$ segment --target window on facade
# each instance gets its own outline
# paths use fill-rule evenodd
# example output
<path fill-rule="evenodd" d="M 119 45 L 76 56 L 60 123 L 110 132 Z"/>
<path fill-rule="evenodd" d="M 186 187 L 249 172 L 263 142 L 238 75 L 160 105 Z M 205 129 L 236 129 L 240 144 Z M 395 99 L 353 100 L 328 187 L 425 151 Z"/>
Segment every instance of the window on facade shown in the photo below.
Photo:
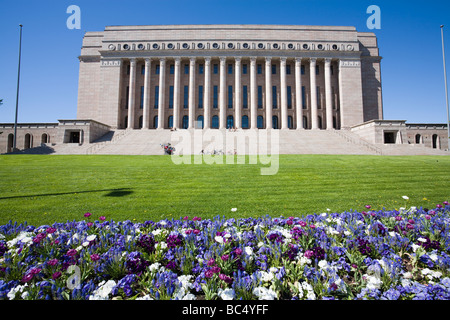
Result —
<path fill-rule="evenodd" d="M 307 116 L 303 116 L 303 128 L 306 129 L 308 128 L 308 121 Z"/>
<path fill-rule="evenodd" d="M 169 67 L 169 70 L 170 74 L 174 74 L 174 66 L 172 63 Z"/>
<path fill-rule="evenodd" d="M 259 115 L 257 118 L 257 128 L 259 129 L 263 129 L 264 127 L 264 121 L 263 116 Z"/>
<path fill-rule="evenodd" d="M 126 89 L 126 98 L 125 105 L 125 109 L 128 109 L 129 97 L 129 86 L 127 86 Z"/>
<path fill-rule="evenodd" d="M 259 64 L 257 66 L 257 74 L 262 74 L 262 66 L 263 65 Z"/>
<path fill-rule="evenodd" d="M 159 75 L 160 73 L 160 65 L 156 65 L 155 68 L 155 74 Z"/>
<path fill-rule="evenodd" d="M 230 86 L 228 86 L 228 108 L 233 108 L 233 88 L 230 84 Z"/>
<path fill-rule="evenodd" d="M 278 125 L 278 117 L 276 116 L 272 116 L 272 125 L 273 129 L 277 129 L 279 128 Z"/>
<path fill-rule="evenodd" d="M 143 116 L 140 116 L 139 119 L 139 124 L 138 125 L 140 130 L 143 126 Z"/>
<path fill-rule="evenodd" d="M 317 104 L 317 108 L 320 109 L 321 107 L 321 97 L 320 88 L 318 85 L 316 88 Z"/>
<path fill-rule="evenodd" d="M 286 74 L 289 75 L 291 74 L 291 65 L 286 65 Z"/>
<path fill-rule="evenodd" d="M 316 71 L 315 69 L 316 75 L 319 75 L 319 65 L 316 65 Z"/>
<path fill-rule="evenodd" d="M 184 115 L 182 119 L 182 128 L 184 129 L 188 129 L 189 123 L 189 117 L 186 115 Z"/>
<path fill-rule="evenodd" d="M 288 109 L 292 109 L 292 91 L 291 86 L 287 86 L 287 105 Z"/>
<path fill-rule="evenodd" d="M 169 108 L 172 109 L 173 109 L 174 97 L 174 86 L 170 86 L 169 89 Z"/>
<path fill-rule="evenodd" d="M 228 64 L 228 74 L 232 74 L 233 72 L 233 65 L 232 64 Z"/>
<path fill-rule="evenodd" d="M 202 109 L 203 107 L 203 87 L 201 84 L 198 88 L 198 108 Z"/>
<path fill-rule="evenodd" d="M 303 65 L 301 65 L 301 75 L 304 75 L 305 73 L 305 66 Z"/>
<path fill-rule="evenodd" d="M 145 65 L 141 65 L 141 74 L 144 75 L 145 73 Z"/>
<path fill-rule="evenodd" d="M 186 64 L 184 66 L 184 74 L 189 74 L 189 66 L 190 65 Z"/>
<path fill-rule="evenodd" d="M 211 126 L 211 128 L 216 129 L 220 128 L 219 127 L 219 117 L 216 115 L 212 117 Z"/>
<path fill-rule="evenodd" d="M 140 89 L 140 109 L 143 109 L 144 93 L 144 86 L 141 86 Z"/>
<path fill-rule="evenodd" d="M 213 87 L 213 108 L 218 108 L 218 86 L 216 85 L 214 86 Z"/>
<path fill-rule="evenodd" d="M 214 64 L 213 67 L 213 72 L 214 74 L 218 74 L 218 64 Z"/>
<path fill-rule="evenodd" d="M 248 129 L 249 127 L 249 121 L 248 116 L 244 115 L 243 117 L 242 115 L 242 128 L 244 129 Z"/>
<path fill-rule="evenodd" d="M 277 107 L 277 88 L 276 86 L 272 86 L 272 103 L 273 109 L 276 109 Z"/>
<path fill-rule="evenodd" d="M 168 117 L 168 122 L 169 128 L 173 128 L 173 116 L 172 115 Z"/>
<path fill-rule="evenodd" d="M 276 65 L 272 64 L 272 65 L 271 69 L 272 68 L 271 72 L 273 75 L 276 74 Z"/>
<path fill-rule="evenodd" d="M 421 135 L 420 134 L 416 134 L 415 138 L 415 142 L 416 144 L 420 144 Z"/>
<path fill-rule="evenodd" d="M 184 86 L 183 104 L 183 106 L 186 110 L 188 107 L 188 100 L 189 92 L 189 88 L 188 86 Z"/>
<path fill-rule="evenodd" d="M 245 84 L 243 87 L 243 108 L 246 109 L 248 108 L 248 94 L 247 87 Z"/>
<path fill-rule="evenodd" d="M 196 128 L 199 129 L 203 129 L 204 127 L 204 117 L 201 115 L 200 114 L 197 118 Z"/>
<path fill-rule="evenodd" d="M 257 103 L 259 109 L 260 107 L 260 110 L 263 106 L 263 88 L 262 86 L 258 86 L 257 91 L 258 89 L 257 94 Z"/>
<path fill-rule="evenodd" d="M 234 127 L 234 119 L 232 115 L 229 115 L 227 118 L 227 129 L 230 129 Z"/>
<path fill-rule="evenodd" d="M 199 64 L 199 74 L 204 74 L 204 65 L 203 64 Z"/>
<path fill-rule="evenodd" d="M 306 100 L 306 90 L 305 86 L 302 86 L 302 109 L 307 109 Z"/>
<path fill-rule="evenodd" d="M 322 117 L 320 116 L 318 116 L 318 125 L 319 129 L 322 129 Z"/>
<path fill-rule="evenodd" d="M 155 86 L 155 91 L 154 98 L 155 96 L 154 104 L 154 108 L 157 109 L 159 104 L 159 86 Z"/>
<path fill-rule="evenodd" d="M 292 116 L 288 116 L 288 128 L 291 129 L 293 128 L 293 120 Z"/>
<path fill-rule="evenodd" d="M 154 128 L 158 128 L 158 116 L 156 116 L 154 117 L 153 126 Z"/>
<path fill-rule="evenodd" d="M 242 72 L 243 74 L 247 74 L 248 70 L 247 64 L 243 64 L 242 67 Z"/>

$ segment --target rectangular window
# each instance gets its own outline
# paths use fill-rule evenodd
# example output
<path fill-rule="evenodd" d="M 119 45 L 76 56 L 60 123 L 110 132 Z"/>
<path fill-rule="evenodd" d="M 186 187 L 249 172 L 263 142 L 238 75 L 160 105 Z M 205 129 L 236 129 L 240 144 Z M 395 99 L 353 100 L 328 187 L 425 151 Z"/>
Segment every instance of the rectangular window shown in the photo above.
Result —
<path fill-rule="evenodd" d="M 184 66 L 184 74 L 189 74 L 189 66 L 190 65 L 186 64 Z"/>
<path fill-rule="evenodd" d="M 155 74 L 159 75 L 160 73 L 160 65 L 156 65 L 155 68 Z"/>
<path fill-rule="evenodd" d="M 230 84 L 230 86 L 228 86 L 228 108 L 233 108 L 233 88 Z"/>
<path fill-rule="evenodd" d="M 316 75 L 319 75 L 319 65 L 316 65 Z"/>
<path fill-rule="evenodd" d="M 257 98 L 257 102 L 258 108 L 262 109 L 263 105 L 262 101 L 263 99 L 263 88 L 262 86 L 258 86 Z"/>
<path fill-rule="evenodd" d="M 331 64 L 330 69 L 331 75 L 334 75 L 334 70 L 332 65 Z"/>
<path fill-rule="evenodd" d="M 174 74 L 174 66 L 172 63 L 169 67 L 169 70 L 170 74 Z"/>
<path fill-rule="evenodd" d="M 169 109 L 173 109 L 174 93 L 174 86 L 170 86 L 169 89 Z"/>
<path fill-rule="evenodd" d="M 203 87 L 201 84 L 198 88 L 198 108 L 202 109 L 203 107 Z"/>
<path fill-rule="evenodd" d="M 306 90 L 305 86 L 302 86 L 302 109 L 307 109 L 306 102 Z"/>
<path fill-rule="evenodd" d="M 276 86 L 272 86 L 272 99 L 273 109 L 276 109 L 277 107 L 277 88 Z"/>
<path fill-rule="evenodd" d="M 125 105 L 125 109 L 128 109 L 129 97 L 129 86 L 127 86 L 126 89 L 126 98 Z"/>
<path fill-rule="evenodd" d="M 203 74 L 204 72 L 204 65 L 203 64 L 199 64 L 199 74 Z"/>
<path fill-rule="evenodd" d="M 243 87 L 243 108 L 246 109 L 248 108 L 248 94 L 247 87 L 245 84 Z"/>
<path fill-rule="evenodd" d="M 276 74 L 276 65 L 272 64 L 272 73 L 273 75 Z"/>
<path fill-rule="evenodd" d="M 141 86 L 140 89 L 140 109 L 143 109 L 144 92 L 144 86 Z"/>
<path fill-rule="evenodd" d="M 292 109 L 292 91 L 291 86 L 287 86 L 287 105 L 288 109 Z"/>
<path fill-rule="evenodd" d="M 228 74 L 232 74 L 233 72 L 233 65 L 232 64 L 228 64 Z"/>
<path fill-rule="evenodd" d="M 126 74 L 129 75 L 130 75 L 130 65 L 127 65 L 127 67 L 126 71 L 127 69 Z"/>
<path fill-rule="evenodd" d="M 155 96 L 154 104 L 154 108 L 157 109 L 158 109 L 159 101 L 159 86 L 155 86 L 155 93 L 154 98 Z"/>
<path fill-rule="evenodd" d="M 213 72 L 214 74 L 218 74 L 218 64 L 214 64 L 213 67 Z"/>
<path fill-rule="evenodd" d="M 243 64 L 242 67 L 242 72 L 243 74 L 247 74 L 248 70 L 247 68 L 247 64 Z"/>
<path fill-rule="evenodd" d="M 305 73 L 305 66 L 303 65 L 301 65 L 301 75 L 304 75 Z"/>
<path fill-rule="evenodd" d="M 145 73 L 145 65 L 141 65 L 141 74 L 144 75 Z"/>
<path fill-rule="evenodd" d="M 189 88 L 188 86 L 184 86 L 183 105 L 183 106 L 186 110 L 188 107 L 188 100 L 189 92 Z"/>
<path fill-rule="evenodd" d="M 257 66 L 257 74 L 262 74 L 262 66 L 263 65 L 259 64 Z"/>
<path fill-rule="evenodd" d="M 291 65 L 286 65 L 286 74 L 289 75 L 291 74 Z"/>
<path fill-rule="evenodd" d="M 316 87 L 317 101 L 317 106 L 319 110 L 321 107 L 321 100 L 320 87 L 318 86 Z"/>
<path fill-rule="evenodd" d="M 213 108 L 218 108 L 218 86 L 214 86 L 213 89 Z"/>
<path fill-rule="evenodd" d="M 332 108 L 335 109 L 336 109 L 336 104 L 335 93 L 335 89 L 333 85 L 332 87 Z"/>

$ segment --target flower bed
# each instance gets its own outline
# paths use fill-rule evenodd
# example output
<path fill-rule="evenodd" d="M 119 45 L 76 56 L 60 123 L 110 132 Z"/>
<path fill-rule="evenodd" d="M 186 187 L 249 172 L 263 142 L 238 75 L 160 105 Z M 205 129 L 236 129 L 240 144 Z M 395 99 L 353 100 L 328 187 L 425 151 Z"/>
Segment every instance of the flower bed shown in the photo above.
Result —
<path fill-rule="evenodd" d="M 445 202 L 433 209 L 415 208 L 387 211 L 371 211 L 369 205 L 363 212 L 326 213 L 297 217 L 231 219 L 219 218 L 204 220 L 198 217 L 175 220 L 147 221 L 143 223 L 109 221 L 102 217 L 95 221 L 88 212 L 83 220 L 37 227 L 14 223 L 0 226 L 0 299 L 245 299 L 421 299 L 450 299 L 450 206 Z"/>

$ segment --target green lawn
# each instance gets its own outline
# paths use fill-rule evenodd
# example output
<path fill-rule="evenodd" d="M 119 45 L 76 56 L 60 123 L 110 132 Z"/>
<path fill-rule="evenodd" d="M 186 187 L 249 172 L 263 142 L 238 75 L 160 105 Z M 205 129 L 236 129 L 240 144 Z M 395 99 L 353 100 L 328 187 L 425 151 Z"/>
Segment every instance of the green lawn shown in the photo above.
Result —
<path fill-rule="evenodd" d="M 207 219 L 218 215 L 229 217 L 254 217 L 269 214 L 273 216 L 296 216 L 325 212 L 327 207 L 336 213 L 352 209 L 364 211 L 364 205 L 369 204 L 375 209 L 393 209 L 408 205 L 431 207 L 445 200 L 450 200 L 450 183 L 448 176 L 450 169 L 450 157 L 418 156 L 401 157 L 320 155 L 281 155 L 279 171 L 276 175 L 260 175 L 261 164 L 174 165 L 170 156 L 80 156 L 2 155 L 0 159 L 0 224 L 5 224 L 10 220 L 38 225 L 84 219 L 83 214 L 90 211 L 95 218 L 102 215 L 115 220 L 134 219 L 138 221 L 199 216 Z M 409 201 L 402 200 L 403 195 L 409 196 Z M 237 212 L 231 212 L 231 208 L 237 208 Z"/>

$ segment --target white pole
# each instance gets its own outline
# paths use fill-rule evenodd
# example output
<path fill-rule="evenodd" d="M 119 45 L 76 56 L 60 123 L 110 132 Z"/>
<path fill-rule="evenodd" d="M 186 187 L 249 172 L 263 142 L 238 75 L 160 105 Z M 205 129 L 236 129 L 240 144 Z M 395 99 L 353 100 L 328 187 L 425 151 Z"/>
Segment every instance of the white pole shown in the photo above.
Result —
<path fill-rule="evenodd" d="M 444 25 L 441 25 L 441 33 L 442 43 L 443 63 L 444 72 L 445 84 L 446 104 L 447 110 L 447 123 L 448 139 L 448 143 L 447 150 L 450 150 L 450 126 L 449 107 L 448 91 L 447 80 L 446 68 L 445 57 L 444 39 L 444 35 L 443 31 Z"/>
<path fill-rule="evenodd" d="M 20 75 L 20 69 L 21 53 L 22 33 L 22 24 L 20 24 L 20 33 L 19 48 L 19 52 L 18 71 L 17 90 L 16 99 L 15 121 L 14 126 L 13 148 L 13 151 L 16 151 L 17 134 L 17 130 L 18 110 L 19 91 Z"/>

